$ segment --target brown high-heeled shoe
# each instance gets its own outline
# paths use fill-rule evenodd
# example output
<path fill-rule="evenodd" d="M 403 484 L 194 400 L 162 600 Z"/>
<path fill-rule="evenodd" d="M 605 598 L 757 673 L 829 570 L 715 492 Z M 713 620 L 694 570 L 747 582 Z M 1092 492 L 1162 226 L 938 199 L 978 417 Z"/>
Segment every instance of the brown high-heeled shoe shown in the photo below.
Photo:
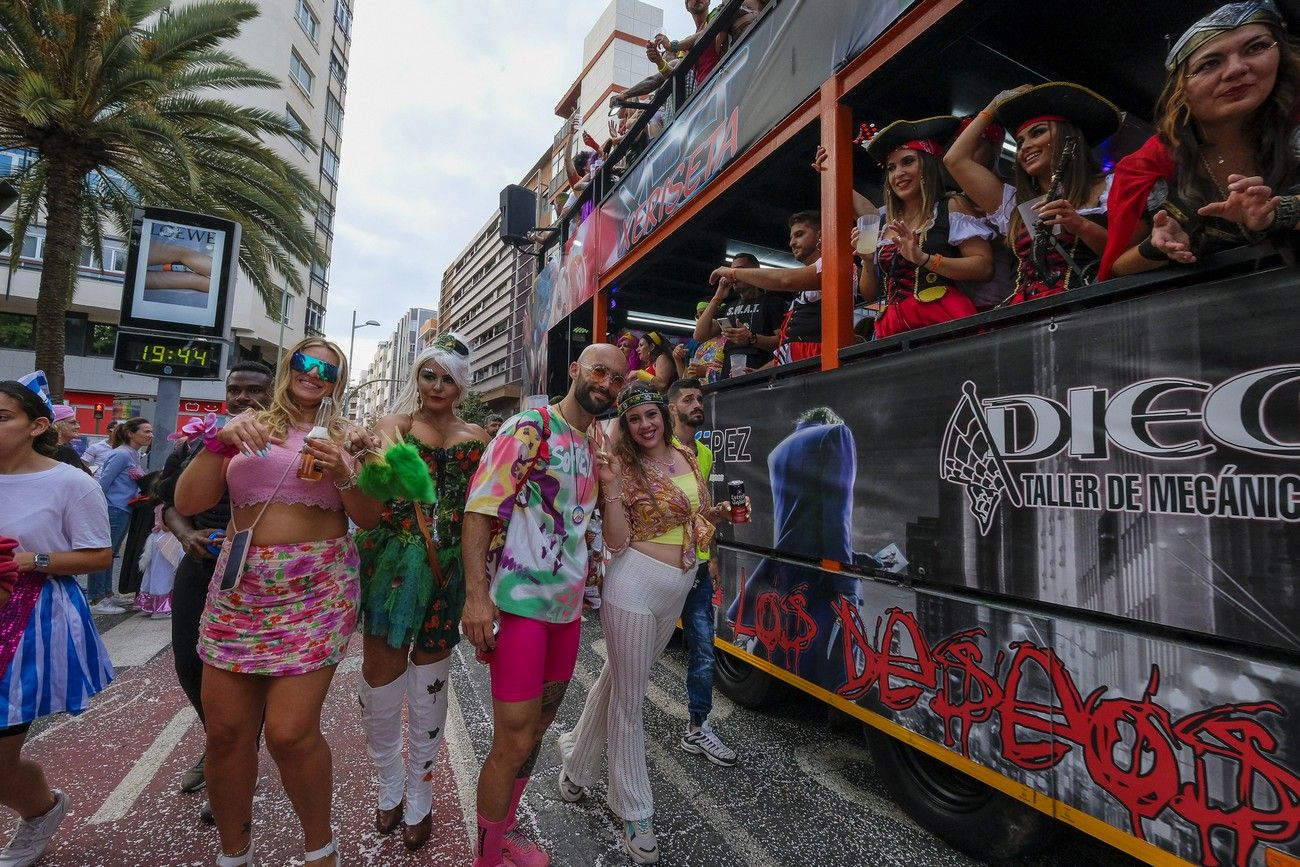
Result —
<path fill-rule="evenodd" d="M 382 835 L 391 834 L 397 827 L 403 816 L 403 803 L 399 802 L 397 806 L 388 810 L 376 808 L 374 826 L 376 831 Z"/>
<path fill-rule="evenodd" d="M 409 851 L 416 851 L 425 845 L 431 836 L 432 822 L 431 810 L 425 817 L 415 824 L 403 824 L 401 832 L 401 838 L 404 845 Z"/>

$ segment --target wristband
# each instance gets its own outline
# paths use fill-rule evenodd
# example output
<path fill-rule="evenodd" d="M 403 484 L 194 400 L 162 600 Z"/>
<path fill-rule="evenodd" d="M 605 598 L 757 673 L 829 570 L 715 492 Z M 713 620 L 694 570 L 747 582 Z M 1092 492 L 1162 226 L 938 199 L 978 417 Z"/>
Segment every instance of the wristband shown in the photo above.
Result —
<path fill-rule="evenodd" d="M 937 268 L 944 261 L 944 257 L 940 254 L 935 253 L 931 255 L 926 264 L 927 269 L 933 273 L 938 274 Z"/>
<path fill-rule="evenodd" d="M 670 74 L 670 69 L 664 61 L 660 61 L 658 68 L 659 72 L 664 75 Z"/>
<path fill-rule="evenodd" d="M 1152 261 L 1168 261 L 1169 257 L 1167 254 L 1155 247 L 1150 236 L 1146 236 L 1139 244 L 1137 248 L 1140 256 L 1145 259 Z"/>
<path fill-rule="evenodd" d="M 206 450 L 215 454 L 223 458 L 231 458 L 239 454 L 239 449 L 235 446 L 221 442 L 218 437 L 219 430 L 213 430 L 203 434 L 203 443 Z"/>
<path fill-rule="evenodd" d="M 986 119 L 989 121 L 995 121 L 995 115 L 991 112 L 986 109 L 983 109 L 977 112 L 977 117 L 981 117 Z"/>
<path fill-rule="evenodd" d="M 1300 197 L 1294 196 L 1283 196 L 1274 213 L 1274 221 L 1270 229 L 1295 229 L 1300 220 Z"/>
<path fill-rule="evenodd" d="M 358 481 L 358 476 L 356 472 L 353 472 L 346 481 L 341 484 L 336 481 L 332 482 L 335 489 L 341 492 L 351 490 L 357 487 Z"/>

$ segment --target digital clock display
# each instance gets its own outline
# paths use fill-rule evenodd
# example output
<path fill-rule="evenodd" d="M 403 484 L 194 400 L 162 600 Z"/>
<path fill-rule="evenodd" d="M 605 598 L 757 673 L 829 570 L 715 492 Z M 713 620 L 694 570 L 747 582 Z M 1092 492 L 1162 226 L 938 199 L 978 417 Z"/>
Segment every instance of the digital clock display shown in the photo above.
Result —
<path fill-rule="evenodd" d="M 188 379 L 220 379 L 222 345 L 214 341 L 181 337 L 144 335 L 119 332 L 114 357 L 114 370 L 145 375 L 174 377 Z"/>

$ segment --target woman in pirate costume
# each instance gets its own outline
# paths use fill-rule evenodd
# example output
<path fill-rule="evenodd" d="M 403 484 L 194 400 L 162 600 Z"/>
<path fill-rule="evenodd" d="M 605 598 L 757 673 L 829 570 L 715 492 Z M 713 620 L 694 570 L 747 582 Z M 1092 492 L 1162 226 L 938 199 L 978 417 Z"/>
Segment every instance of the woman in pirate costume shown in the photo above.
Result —
<path fill-rule="evenodd" d="M 359 696 L 369 752 L 377 771 L 376 831 L 391 834 L 403 820 L 402 841 L 410 851 L 422 847 L 431 835 L 432 768 L 441 740 L 447 711 L 450 653 L 460 638 L 459 622 L 465 596 L 460 554 L 461 530 L 467 483 L 479 462 L 487 437 L 482 429 L 459 418 L 455 408 L 468 388 L 469 350 L 463 338 L 447 332 L 414 360 L 411 380 L 397 399 L 396 413 L 380 419 L 375 432 L 383 443 L 404 443 L 419 453 L 407 472 L 433 477 L 433 505 L 399 497 L 387 498 L 378 527 L 356 534 L 360 556 L 364 626 L 363 676 Z M 402 703 L 408 705 L 407 760 L 403 767 Z M 368 473 L 363 471 L 361 485 L 368 490 Z"/>
<path fill-rule="evenodd" d="M 880 297 L 884 306 L 875 323 L 875 335 L 879 338 L 976 314 L 976 309 L 968 296 L 956 285 L 960 282 L 981 283 L 990 280 L 994 273 L 990 240 L 994 234 L 985 221 L 973 212 L 962 197 L 944 195 L 941 142 L 951 139 L 962 121 L 954 116 L 943 116 L 914 121 L 898 120 L 878 132 L 868 125 L 858 140 L 884 170 L 885 222 L 875 256 L 876 268 L 864 268 L 861 275 L 861 294 L 868 299 Z"/>
<path fill-rule="evenodd" d="M 1120 124 L 1120 113 L 1113 104 L 1084 87 L 1066 82 L 1053 82 L 1004 92 L 988 105 L 953 143 L 943 161 L 966 195 L 984 212 L 995 229 L 1004 235 L 1017 260 L 1014 292 L 1006 301 L 1012 304 L 1057 294 L 1088 282 L 1094 265 L 1105 248 L 1107 236 L 1107 206 L 1111 177 L 1102 173 L 1090 150 L 1115 132 Z M 1013 132 L 1017 147 L 1014 184 L 1008 184 L 974 159 L 984 130 L 994 119 Z M 1037 225 L 1027 228 L 1021 206 L 1032 202 Z"/>
<path fill-rule="evenodd" d="M 1300 133 L 1296 130 L 1295 101 L 1300 82 L 1300 55 L 1284 31 L 1283 22 L 1272 0 L 1251 0 L 1226 5 L 1198 21 L 1176 41 L 1166 60 L 1167 78 L 1156 108 L 1157 133 L 1138 150 L 1118 163 L 1112 201 L 1112 231 L 1102 264 L 1102 276 L 1132 274 L 1160 267 L 1172 261 L 1187 265 L 1217 250 L 1254 243 L 1274 232 L 1294 230 L 1300 222 L 1300 201 L 1295 194 L 1300 175 Z"/>

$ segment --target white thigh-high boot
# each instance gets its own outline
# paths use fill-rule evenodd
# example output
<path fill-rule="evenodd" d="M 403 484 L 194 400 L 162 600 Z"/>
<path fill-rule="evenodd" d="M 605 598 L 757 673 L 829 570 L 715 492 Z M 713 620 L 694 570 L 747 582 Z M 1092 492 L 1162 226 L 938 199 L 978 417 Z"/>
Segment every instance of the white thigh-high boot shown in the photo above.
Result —
<path fill-rule="evenodd" d="M 363 728 L 366 734 L 368 751 L 377 772 L 376 788 L 378 811 L 391 812 L 398 808 L 402 800 L 404 780 L 402 753 L 402 705 L 407 694 L 406 677 L 399 677 L 391 683 L 378 687 L 372 687 L 362 679 L 358 693 Z M 380 820 L 377 816 L 377 831 L 385 833 L 393 831 L 397 822 L 386 823 L 386 829 L 378 827 Z"/>
<path fill-rule="evenodd" d="M 405 820 L 408 826 L 420 823 L 430 813 L 432 796 L 432 770 L 443 736 L 450 694 L 449 674 L 451 665 L 451 657 L 424 665 L 408 664 L 406 675 L 409 709 Z"/>

